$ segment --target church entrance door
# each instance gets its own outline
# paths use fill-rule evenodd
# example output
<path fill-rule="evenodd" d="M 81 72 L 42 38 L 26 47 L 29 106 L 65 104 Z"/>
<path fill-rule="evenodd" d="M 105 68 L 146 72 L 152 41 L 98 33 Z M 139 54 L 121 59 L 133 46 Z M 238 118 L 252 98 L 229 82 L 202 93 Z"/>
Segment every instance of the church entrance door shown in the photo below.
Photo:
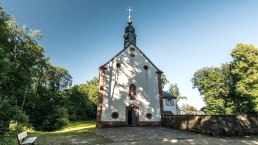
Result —
<path fill-rule="evenodd" d="M 131 126 L 136 126 L 137 124 L 137 108 L 135 107 L 129 106 L 131 107 L 127 107 L 127 120 L 128 118 L 127 122 L 128 120 L 128 125 Z"/>

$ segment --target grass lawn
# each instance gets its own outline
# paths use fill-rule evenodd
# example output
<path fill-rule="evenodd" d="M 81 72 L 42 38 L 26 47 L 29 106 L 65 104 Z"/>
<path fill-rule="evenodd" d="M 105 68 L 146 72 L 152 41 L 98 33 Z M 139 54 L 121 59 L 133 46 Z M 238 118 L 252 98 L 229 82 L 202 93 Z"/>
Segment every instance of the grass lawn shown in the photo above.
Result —
<path fill-rule="evenodd" d="M 31 131 L 28 131 L 28 136 L 37 136 L 37 138 L 35 144 L 38 145 L 65 145 L 78 144 L 76 145 L 85 144 L 100 144 L 111 143 L 112 141 L 105 138 L 101 136 L 96 135 L 95 130 L 95 121 L 81 121 L 79 122 L 71 122 L 69 126 L 61 130 L 56 131 L 52 132 Z"/>

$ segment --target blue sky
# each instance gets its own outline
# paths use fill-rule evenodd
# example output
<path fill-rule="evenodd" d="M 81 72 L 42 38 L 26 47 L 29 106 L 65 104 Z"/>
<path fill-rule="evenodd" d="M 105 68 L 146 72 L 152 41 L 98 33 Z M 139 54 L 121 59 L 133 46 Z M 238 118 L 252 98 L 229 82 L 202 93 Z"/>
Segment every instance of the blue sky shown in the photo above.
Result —
<path fill-rule="evenodd" d="M 171 83 L 176 83 L 179 85 L 181 94 L 187 96 L 188 100 L 184 101 L 200 109 L 204 105 L 202 98 L 197 90 L 193 90 L 191 80 L 195 71 L 203 67 L 218 66 L 222 63 L 231 61 L 230 53 L 237 43 L 250 43 L 258 47 L 258 0 L 161 0 L 163 1 L 154 0 L 64 0 L 0 0 L 0 3 L 8 14 L 15 16 L 17 23 L 21 26 L 25 24 L 31 28 L 40 29 L 43 35 L 43 39 L 39 41 L 39 45 L 45 46 L 46 54 L 54 65 L 57 65 L 68 69 L 73 78 L 73 84 L 85 83 L 88 80 L 98 75 L 98 67 L 105 63 L 123 48 L 123 39 L 124 29 L 127 23 L 128 12 L 125 10 L 130 6 L 134 10 L 132 14 L 133 24 L 136 30 L 137 36 L 137 45 L 152 61 L 155 65 L 165 73 Z"/>

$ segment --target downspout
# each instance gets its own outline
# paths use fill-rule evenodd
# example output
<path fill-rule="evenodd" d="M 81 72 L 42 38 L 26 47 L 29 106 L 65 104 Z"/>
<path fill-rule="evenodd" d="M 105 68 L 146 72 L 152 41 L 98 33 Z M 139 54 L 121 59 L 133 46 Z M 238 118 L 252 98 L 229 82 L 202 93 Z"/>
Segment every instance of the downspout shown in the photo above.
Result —
<path fill-rule="evenodd" d="M 177 102 L 177 98 L 176 101 L 176 110 L 178 116 L 178 109 Z"/>

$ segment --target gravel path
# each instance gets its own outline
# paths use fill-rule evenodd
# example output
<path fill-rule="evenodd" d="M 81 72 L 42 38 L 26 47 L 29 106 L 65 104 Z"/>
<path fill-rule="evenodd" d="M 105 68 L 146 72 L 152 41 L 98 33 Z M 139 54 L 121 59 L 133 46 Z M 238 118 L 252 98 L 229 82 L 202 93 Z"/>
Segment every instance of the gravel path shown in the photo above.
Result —
<path fill-rule="evenodd" d="M 97 134 L 105 137 L 114 141 L 132 141 L 151 140 L 161 139 L 172 138 L 178 138 L 176 139 L 183 138 L 194 138 L 198 137 L 198 134 L 193 133 L 189 132 L 185 132 L 173 129 L 162 127 L 118 127 L 116 128 L 105 128 L 97 129 Z"/>
<path fill-rule="evenodd" d="M 241 144 L 248 145 L 258 145 L 258 136 L 233 137 L 215 137 L 198 134 L 190 132 L 183 131 L 177 130 L 170 128 L 162 127 L 158 126 L 160 127 L 125 127 L 109 128 L 105 128 L 97 129 L 96 131 L 97 135 L 101 135 L 115 142 L 108 144 L 110 145 L 132 145 L 130 144 L 137 145 L 155 145 L 160 144 L 164 145 L 169 144 L 196 145 L 243 145 Z"/>

